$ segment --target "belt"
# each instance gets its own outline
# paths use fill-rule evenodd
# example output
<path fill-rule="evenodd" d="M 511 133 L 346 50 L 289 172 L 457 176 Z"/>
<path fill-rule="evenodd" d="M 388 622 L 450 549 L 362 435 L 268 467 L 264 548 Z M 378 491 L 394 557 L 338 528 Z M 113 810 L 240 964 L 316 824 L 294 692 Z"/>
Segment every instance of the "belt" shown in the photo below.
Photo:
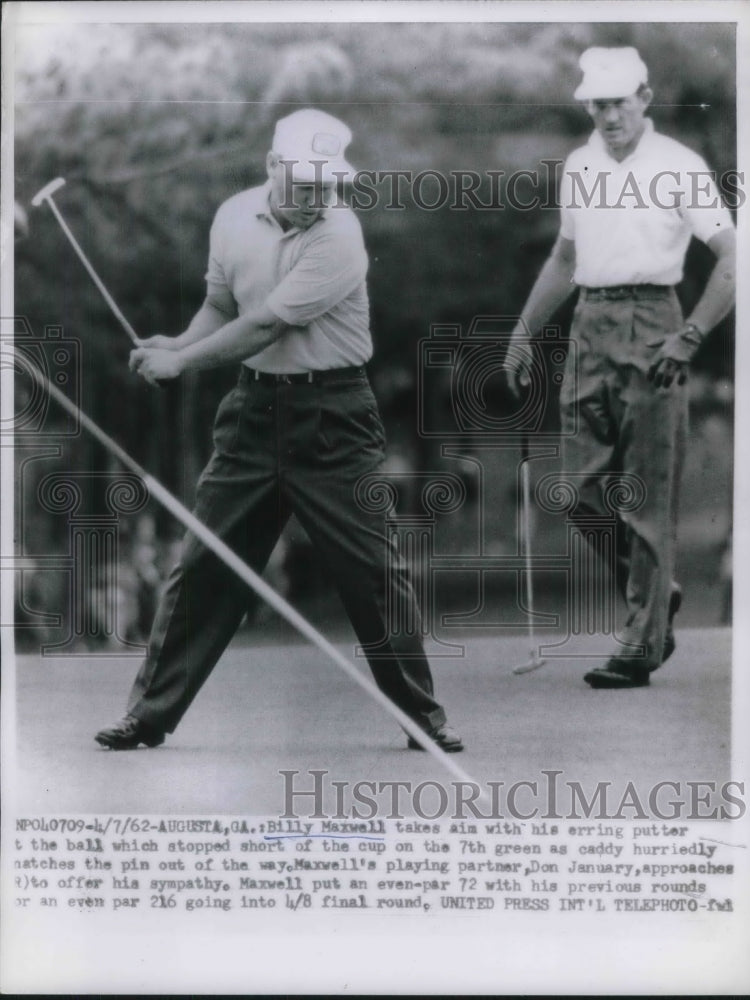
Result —
<path fill-rule="evenodd" d="M 281 385 L 324 384 L 366 377 L 366 370 L 363 365 L 342 368 L 298 373 L 280 374 L 263 372 L 243 366 L 240 375 L 240 384 L 255 382 L 266 385 L 276 386 Z"/>
<path fill-rule="evenodd" d="M 587 300 L 614 300 L 630 298 L 651 298 L 663 296 L 671 292 L 675 286 L 646 283 L 598 287 L 581 287 L 581 294 Z"/>

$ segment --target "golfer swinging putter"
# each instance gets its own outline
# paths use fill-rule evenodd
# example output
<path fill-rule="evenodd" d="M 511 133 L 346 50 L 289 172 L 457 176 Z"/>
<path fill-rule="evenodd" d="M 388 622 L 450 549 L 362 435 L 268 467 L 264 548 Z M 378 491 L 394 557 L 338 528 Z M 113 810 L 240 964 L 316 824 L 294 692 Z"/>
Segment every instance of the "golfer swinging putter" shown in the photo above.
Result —
<path fill-rule="evenodd" d="M 584 681 L 595 688 L 631 688 L 649 685 L 651 675 L 675 650 L 672 622 L 682 595 L 673 577 L 678 491 L 686 435 L 688 367 L 704 336 L 729 312 L 734 298 L 735 236 L 732 219 L 702 158 L 683 145 L 655 131 L 646 113 L 652 97 L 645 66 L 635 48 L 589 48 L 580 58 L 583 79 L 574 95 L 587 109 L 595 128 L 587 144 L 573 152 L 566 162 L 561 185 L 561 227 L 557 241 L 530 294 L 515 335 L 519 341 L 507 366 L 509 383 L 516 395 L 529 375 L 524 372 L 523 323 L 533 336 L 576 287 L 580 290 L 570 335 L 577 343 L 578 371 L 571 370 L 576 355 L 571 351 L 561 393 L 563 477 L 568 476 L 580 499 L 571 516 L 605 516 L 604 493 L 623 473 L 643 486 L 643 504 L 620 517 L 613 571 L 629 611 L 622 636 L 605 667 L 587 672 Z M 692 235 L 705 242 L 717 258 L 705 289 L 685 322 L 673 287 L 682 280 L 684 259 Z"/>
<path fill-rule="evenodd" d="M 211 231 L 206 300 L 186 330 L 179 337 L 153 336 L 131 353 L 130 367 L 151 383 L 230 363 L 240 365 L 239 383 L 220 403 L 214 426 L 214 451 L 197 487 L 195 515 L 256 571 L 261 572 L 291 512 L 295 513 L 333 578 L 380 689 L 446 753 L 464 749 L 434 696 L 432 676 L 419 633 L 390 635 L 386 609 L 391 600 L 414 607 L 415 598 L 403 563 L 386 538 L 384 515 L 363 509 L 354 498 L 359 478 L 378 469 L 384 458 L 384 431 L 364 367 L 372 352 L 366 284 L 368 261 L 358 220 L 347 206 L 332 206 L 337 181 L 353 174 L 343 155 L 352 135 L 344 123 L 316 109 L 302 109 L 278 121 L 267 161 L 268 183 L 233 196 L 218 209 Z M 249 589 L 189 531 L 156 613 L 146 658 L 133 684 L 125 718 L 94 737 L 101 746 L 116 750 L 159 746 L 175 728 L 236 631 L 247 609 Z M 422 749 L 410 736 L 408 748 Z"/>

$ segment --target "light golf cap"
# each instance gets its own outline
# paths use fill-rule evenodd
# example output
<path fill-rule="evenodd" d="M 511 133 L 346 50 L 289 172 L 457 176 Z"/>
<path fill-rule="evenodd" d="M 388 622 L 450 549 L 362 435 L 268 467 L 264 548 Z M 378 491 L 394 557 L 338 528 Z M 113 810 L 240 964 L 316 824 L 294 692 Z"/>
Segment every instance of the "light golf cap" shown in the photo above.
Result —
<path fill-rule="evenodd" d="M 594 100 L 626 98 L 635 94 L 641 85 L 647 83 L 648 71 L 637 50 L 632 47 L 609 48 L 592 47 L 583 52 L 579 60 L 579 65 L 585 76 L 573 95 L 576 100 Z"/>
<path fill-rule="evenodd" d="M 316 109 L 305 109 L 294 112 L 276 123 L 271 150 L 283 161 L 292 163 L 292 177 L 295 182 L 306 183 L 318 181 L 329 182 L 351 179 L 355 171 L 344 157 L 345 150 L 352 138 L 352 133 L 346 125 L 329 114 Z"/>

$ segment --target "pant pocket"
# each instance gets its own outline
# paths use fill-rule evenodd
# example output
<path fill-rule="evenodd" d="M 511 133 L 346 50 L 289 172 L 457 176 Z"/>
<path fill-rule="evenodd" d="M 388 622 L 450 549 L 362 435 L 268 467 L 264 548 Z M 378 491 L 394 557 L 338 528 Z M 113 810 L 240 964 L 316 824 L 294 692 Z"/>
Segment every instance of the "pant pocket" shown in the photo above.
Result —
<path fill-rule="evenodd" d="M 220 404 L 214 421 L 213 436 L 214 449 L 218 454 L 231 455 L 236 453 L 237 448 L 242 407 L 242 394 L 235 388 L 226 395 Z"/>
<path fill-rule="evenodd" d="M 374 449 L 382 453 L 385 448 L 385 435 L 377 404 L 368 386 L 364 389 L 328 392 L 321 401 L 318 435 L 319 451 L 322 455 L 334 455 L 354 449 Z"/>
<path fill-rule="evenodd" d="M 653 342 L 661 340 L 680 329 L 683 323 L 683 314 L 677 295 L 673 291 L 670 295 L 657 299 L 647 299 L 637 302 L 634 314 L 634 329 L 635 349 L 638 353 L 640 363 L 638 367 L 645 371 L 649 369 L 660 348 L 659 346 L 650 346 Z"/>

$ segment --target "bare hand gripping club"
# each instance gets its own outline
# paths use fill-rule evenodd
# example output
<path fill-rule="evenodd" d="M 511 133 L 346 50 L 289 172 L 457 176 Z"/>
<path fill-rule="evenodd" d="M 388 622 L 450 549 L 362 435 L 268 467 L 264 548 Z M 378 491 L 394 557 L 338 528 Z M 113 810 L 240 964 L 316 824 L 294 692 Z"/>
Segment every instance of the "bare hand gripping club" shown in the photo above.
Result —
<path fill-rule="evenodd" d="M 32 199 L 31 203 L 33 207 L 39 207 L 44 201 L 48 205 L 70 243 L 111 310 L 131 340 L 136 346 L 140 346 L 141 342 L 135 331 L 121 311 L 94 269 L 69 228 L 51 196 L 66 184 L 65 178 L 59 177 L 45 185 Z"/>

